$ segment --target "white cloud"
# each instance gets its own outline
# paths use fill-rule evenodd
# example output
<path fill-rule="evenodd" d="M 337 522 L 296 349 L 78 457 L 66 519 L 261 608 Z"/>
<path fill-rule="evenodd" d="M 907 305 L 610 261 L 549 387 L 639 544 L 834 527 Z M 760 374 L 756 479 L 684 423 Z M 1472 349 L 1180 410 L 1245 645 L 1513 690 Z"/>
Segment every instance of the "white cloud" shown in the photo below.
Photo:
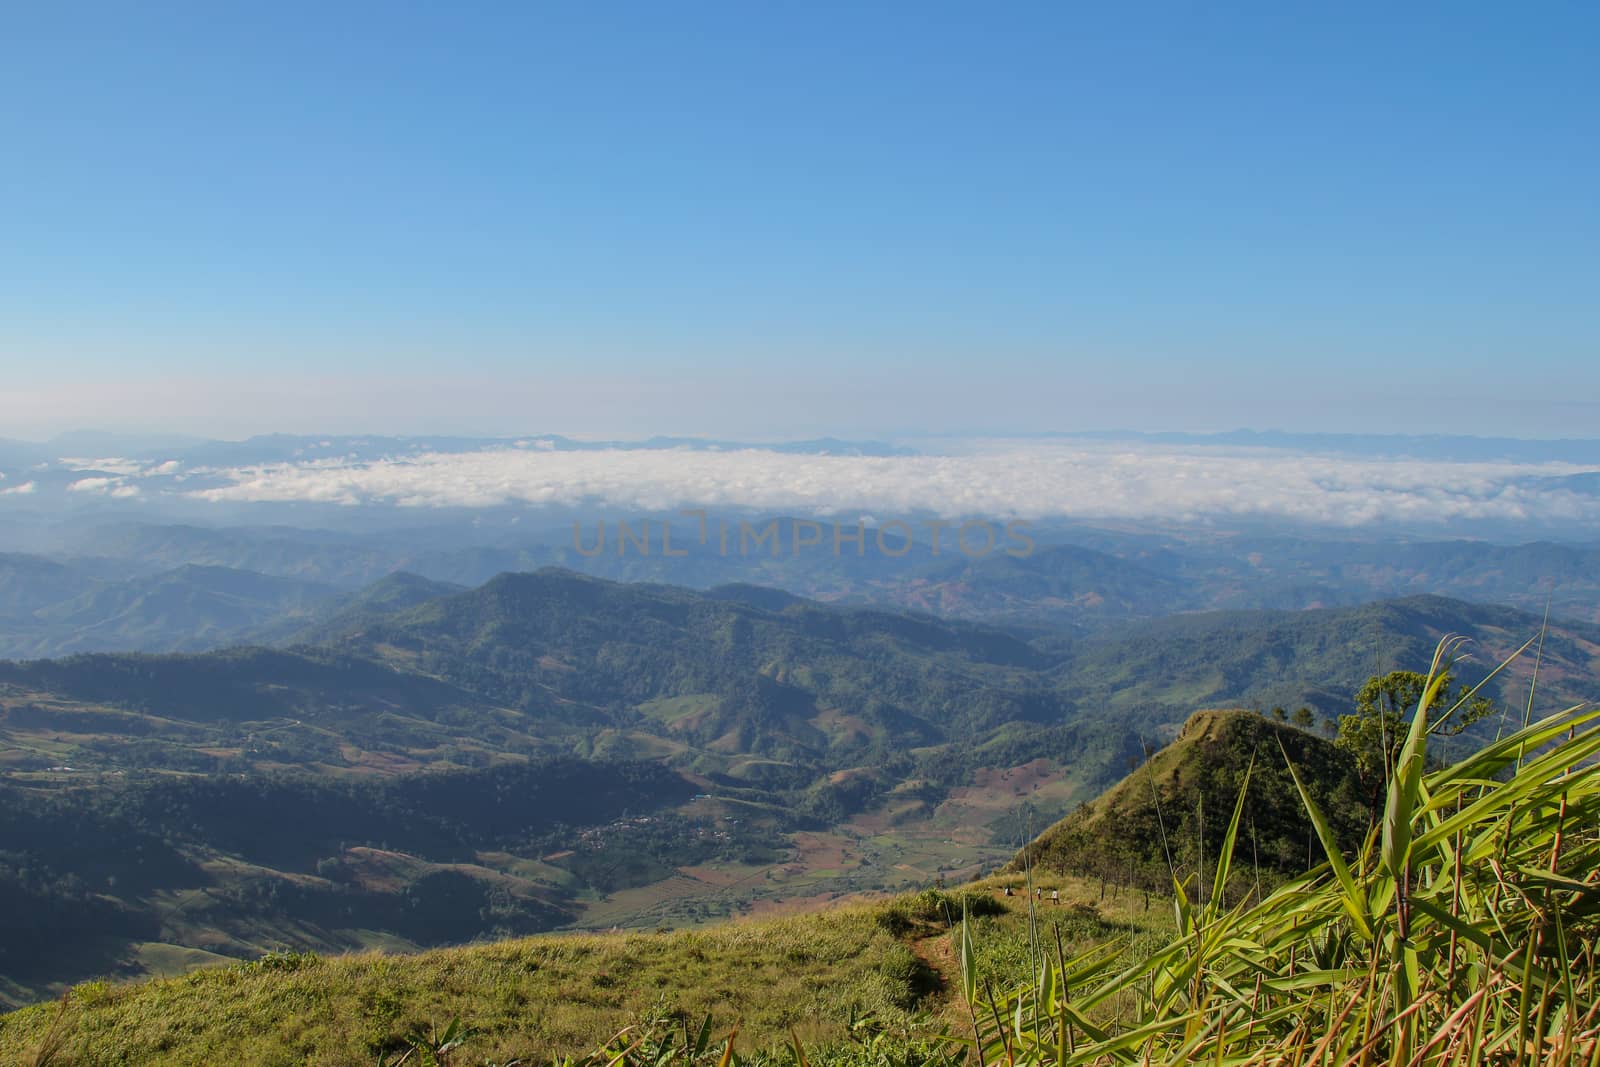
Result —
<path fill-rule="evenodd" d="M 136 475 L 144 471 L 146 465 L 143 461 L 118 457 L 89 458 L 83 457 L 65 457 L 60 461 L 71 470 L 102 472 L 115 475 Z"/>
<path fill-rule="evenodd" d="M 28 481 L 12 487 L 0 489 L 0 496 L 21 495 L 26 495 L 34 493 L 36 489 L 36 483 L 33 481 Z"/>
<path fill-rule="evenodd" d="M 62 459 L 61 463 L 69 470 L 114 476 L 118 479 L 133 477 L 169 476 L 178 473 L 183 467 L 182 461 L 172 460 L 152 462 L 116 457 L 92 458 L 75 457 Z M 80 480 L 73 485 L 112 480 L 92 477 Z M 85 491 L 95 491 L 96 485 L 88 484 Z"/>
<path fill-rule="evenodd" d="M 106 493 L 119 484 L 120 479 L 108 477 L 90 477 L 74 481 L 67 486 L 68 492 L 95 493 Z"/>
<path fill-rule="evenodd" d="M 129 484 L 122 477 L 90 477 L 75 481 L 66 486 L 69 492 L 103 495 L 118 499 L 130 499 L 141 495 L 141 490 L 138 486 Z"/>
<path fill-rule="evenodd" d="M 797 512 L 964 515 L 1039 519 L 1055 517 L 1198 520 L 1210 517 L 1270 517 L 1354 526 L 1385 522 L 1439 522 L 1466 519 L 1600 522 L 1600 499 L 1526 484 L 1531 476 L 1560 476 L 1585 469 L 1564 464 L 1468 463 L 1346 457 L 1265 450 L 986 441 L 957 454 L 884 457 L 797 455 L 763 450 L 624 450 L 545 452 L 513 448 L 467 453 L 429 453 L 371 462 L 327 460 L 208 472 L 229 483 L 187 494 L 216 502 L 306 502 L 476 508 L 506 505 L 590 505 L 646 511 L 698 506 Z"/>

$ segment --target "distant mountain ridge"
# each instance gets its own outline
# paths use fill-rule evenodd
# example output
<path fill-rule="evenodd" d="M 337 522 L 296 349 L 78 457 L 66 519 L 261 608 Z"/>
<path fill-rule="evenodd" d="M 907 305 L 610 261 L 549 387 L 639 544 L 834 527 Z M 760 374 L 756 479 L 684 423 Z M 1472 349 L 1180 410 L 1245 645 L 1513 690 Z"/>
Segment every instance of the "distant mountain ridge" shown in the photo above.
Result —
<path fill-rule="evenodd" d="M 53 560 L 38 556 L 16 553 L 0 553 L 0 620 L 25 621 L 38 610 L 83 594 L 98 583 L 92 576 Z"/>
<path fill-rule="evenodd" d="M 991 704 L 975 721 L 1074 719 L 1085 713 L 1126 715 L 1159 724 L 1206 703 L 1309 704 L 1321 714 L 1336 713 L 1365 676 L 1426 660 L 1440 636 L 1456 631 L 1475 638 L 1481 670 L 1537 632 L 1540 620 L 1520 611 L 1429 596 L 1310 611 L 1194 613 L 1163 617 L 1079 636 L 1045 631 L 1032 643 L 1012 633 L 926 614 L 902 614 L 864 607 L 829 607 L 776 590 L 732 585 L 703 593 L 671 586 L 614 583 L 557 569 L 500 576 L 472 590 L 398 573 L 353 596 L 316 586 L 211 568 L 184 568 L 154 579 L 106 587 L 49 611 L 60 627 L 105 614 L 124 626 L 160 626 L 163 608 L 175 602 L 185 613 L 203 609 L 221 631 L 288 644 L 320 645 L 453 681 L 495 703 L 520 702 L 546 713 L 568 701 L 619 708 L 663 697 L 705 699 L 723 710 L 686 719 L 675 727 L 707 741 L 704 731 L 745 719 L 735 705 L 799 699 L 814 718 L 840 699 L 861 700 L 849 678 L 820 669 L 818 664 L 878 657 L 873 669 L 900 671 L 904 682 L 873 686 L 884 720 L 864 733 L 884 744 L 897 733 L 887 724 L 925 720 L 917 708 L 948 704 L 959 685 L 977 686 Z M 1600 627 L 1560 622 L 1547 638 L 1544 680 L 1554 694 L 1575 683 L 1600 650 Z M 837 743 L 791 722 L 795 751 L 821 751 Z M 734 696 L 735 683 L 765 677 L 763 695 Z M 1085 552 L 1046 554 L 1047 565 L 1082 562 Z M 305 626 L 282 626 L 285 604 L 304 614 Z M 1168 588 L 1158 577 L 1128 568 L 1150 591 Z M 925 723 L 901 738 L 923 744 L 931 735 Z M 1031 582 L 1027 560 L 1004 580 Z M 46 560 L 21 568 L 62 578 Z M 919 661 L 930 657 L 942 666 L 931 675 Z M 1508 676 L 1510 686 L 1523 684 L 1519 668 Z M 263 615 L 277 620 L 268 629 L 255 624 Z"/>
<path fill-rule="evenodd" d="M 1026 678 L 1049 660 L 1012 635 L 967 624 L 862 610 L 840 611 L 797 599 L 775 611 L 740 600 L 667 586 L 612 583 L 556 568 L 499 576 L 482 586 L 385 616 L 364 618 L 344 634 L 325 636 L 330 646 L 355 655 L 389 659 L 430 674 L 477 687 L 500 700 L 552 698 L 613 707 L 666 698 L 700 698 L 706 706 L 699 714 L 674 720 L 671 732 L 700 743 L 765 754 L 816 755 L 838 747 L 889 749 L 946 739 L 945 709 L 962 689 L 985 693 L 985 709 L 970 727 L 1060 715 L 1063 710 Z M 839 702 L 858 722 L 847 729 L 823 722 Z M 870 652 L 872 679 L 864 668 Z"/>
<path fill-rule="evenodd" d="M 732 584 L 781 589 L 793 595 L 849 605 L 875 605 L 1032 630 L 1057 629 L 1086 633 L 1178 613 L 1350 606 L 1424 593 L 1505 605 L 1558 618 L 1600 623 L 1600 545 L 1541 542 L 1507 545 L 1478 541 L 1389 541 L 1337 540 L 1228 533 L 1202 539 L 1060 526 L 1041 528 L 1033 554 L 1020 558 L 998 552 L 975 560 L 949 551 L 935 557 L 924 546 L 902 558 L 856 557 L 852 552 L 785 555 L 726 553 L 688 538 L 685 558 L 607 551 L 592 557 L 575 550 L 570 523 L 537 531 L 509 525 L 486 544 L 459 546 L 457 532 L 420 532 L 414 541 L 318 531 L 111 524 L 74 532 L 47 561 L 79 573 L 55 578 L 86 588 L 85 577 L 111 582 L 147 577 L 193 563 L 329 585 L 350 594 L 398 571 L 463 587 L 477 587 L 499 574 L 559 566 L 611 580 L 657 582 L 706 589 Z M 6 618 L 7 585 L 21 580 L 0 562 L 0 619 Z M 129 643 L 123 650 L 161 651 L 178 645 Z M 292 626 L 260 631 L 276 640 Z"/>
<path fill-rule="evenodd" d="M 55 657 L 83 652 L 137 649 L 165 652 L 206 650 L 250 639 L 273 627 L 302 626 L 321 612 L 340 592 L 332 586 L 216 566 L 185 564 L 169 571 L 118 581 L 99 580 L 82 570 L 34 557 L 0 557 L 0 658 L 25 659 Z"/>
<path fill-rule="evenodd" d="M 1369 456 L 1396 456 L 1464 461 L 1559 462 L 1600 465 L 1600 438 L 1539 439 L 1445 434 L 1363 434 L 1241 429 L 1214 433 L 1116 431 L 1058 432 L 1024 436 L 1065 439 L 1131 441 L 1173 445 L 1224 445 L 1253 448 L 1284 448 L 1314 452 Z"/>

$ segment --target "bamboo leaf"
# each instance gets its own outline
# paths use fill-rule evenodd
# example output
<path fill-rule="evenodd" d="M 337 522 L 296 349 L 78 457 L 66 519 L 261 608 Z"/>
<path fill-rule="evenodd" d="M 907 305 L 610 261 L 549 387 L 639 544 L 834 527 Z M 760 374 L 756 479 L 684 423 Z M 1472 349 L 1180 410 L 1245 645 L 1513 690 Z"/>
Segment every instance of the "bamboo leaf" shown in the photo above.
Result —
<path fill-rule="evenodd" d="M 1285 750 L 1284 755 L 1288 768 L 1328 859 L 1340 889 L 1341 904 L 1362 936 L 1369 939 L 1373 936 L 1372 925 L 1365 906 L 1366 896 L 1362 893 L 1344 861 L 1337 839 L 1320 808 L 1312 797 Z"/>
<path fill-rule="evenodd" d="M 977 998 L 978 978 L 976 952 L 971 933 L 968 906 L 963 903 L 963 915 L 960 933 L 960 968 L 963 993 L 968 1004 L 976 1004 Z"/>
<path fill-rule="evenodd" d="M 1419 804 L 1426 751 L 1428 709 L 1448 679 L 1448 673 L 1442 667 L 1453 642 L 1447 638 L 1438 645 L 1428 679 L 1413 715 L 1409 730 L 1396 765 L 1395 773 L 1389 784 L 1382 827 L 1381 860 L 1391 876 L 1398 882 L 1406 878 L 1410 854 L 1413 815 Z"/>
<path fill-rule="evenodd" d="M 1229 826 L 1223 842 L 1216 868 L 1212 896 L 1213 907 L 1218 906 L 1215 902 L 1221 902 L 1230 872 L 1239 827 L 1248 794 L 1255 758 L 1253 754 L 1246 769 Z"/>

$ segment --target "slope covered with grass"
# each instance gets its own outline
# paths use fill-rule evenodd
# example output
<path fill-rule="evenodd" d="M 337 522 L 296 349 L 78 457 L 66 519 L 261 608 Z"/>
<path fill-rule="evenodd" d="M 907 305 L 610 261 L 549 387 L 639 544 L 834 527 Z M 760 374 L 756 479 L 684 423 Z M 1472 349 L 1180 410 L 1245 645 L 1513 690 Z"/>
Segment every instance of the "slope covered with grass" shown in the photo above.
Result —
<path fill-rule="evenodd" d="M 1243 709 L 1200 710 L 1188 719 L 1175 741 L 1154 754 L 1107 791 L 1047 829 L 1007 867 L 1020 872 L 1030 864 L 1045 871 L 1069 872 L 1147 889 L 1169 890 L 1174 871 L 1180 879 L 1216 867 L 1231 800 L 1247 787 L 1247 807 L 1241 834 L 1239 877 L 1251 879 L 1301 873 L 1324 855 L 1287 767 L 1290 760 L 1320 801 L 1343 848 L 1357 846 L 1371 824 L 1375 794 L 1359 780 L 1354 759 L 1325 739 Z"/>
<path fill-rule="evenodd" d="M 282 954 L 248 964 L 199 970 L 183 977 L 118 985 L 88 982 L 59 1001 L 0 1016 L 0 1063 L 32 1063 L 45 1051 L 54 1065 L 370 1065 L 381 1057 L 402 1055 L 409 1035 L 444 1029 L 453 1018 L 470 1034 L 455 1063 L 547 1062 L 552 1055 L 585 1052 L 621 1028 L 653 1021 L 698 1025 L 709 1013 L 722 1036 L 738 1022 L 741 1050 L 776 1048 L 797 1034 L 808 1047 L 823 1049 L 850 1043 L 852 1017 L 904 1041 L 939 1030 L 953 1005 L 954 949 L 950 926 L 965 910 L 980 917 L 997 973 L 1016 976 L 1017 947 L 1025 943 L 1026 914 L 1021 893 L 1007 899 L 992 881 L 960 893 L 931 892 L 778 919 L 741 921 L 692 931 L 539 937 L 405 955 L 362 954 L 329 958 Z M 1168 922 L 1164 911 L 1103 919 L 1085 903 L 1089 887 L 1073 882 L 1067 892 L 1081 907 L 1058 909 L 1071 918 L 1070 945 L 1085 947 L 1128 929 Z"/>

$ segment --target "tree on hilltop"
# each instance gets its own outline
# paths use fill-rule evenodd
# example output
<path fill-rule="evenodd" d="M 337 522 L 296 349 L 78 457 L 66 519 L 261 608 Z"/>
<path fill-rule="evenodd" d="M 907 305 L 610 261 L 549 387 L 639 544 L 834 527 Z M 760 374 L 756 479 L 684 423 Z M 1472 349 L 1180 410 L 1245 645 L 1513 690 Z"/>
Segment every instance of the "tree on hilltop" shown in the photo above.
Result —
<path fill-rule="evenodd" d="M 1369 678 L 1355 695 L 1356 712 L 1340 717 L 1336 745 L 1354 756 L 1362 782 L 1376 787 L 1386 783 L 1407 731 L 1408 718 L 1417 710 L 1427 686 L 1427 676 L 1416 672 L 1398 670 Z M 1494 712 L 1493 703 L 1485 696 L 1469 696 L 1471 690 L 1463 684 L 1452 692 L 1450 675 L 1448 671 L 1428 707 L 1430 733 L 1452 736 Z M 1442 709 L 1452 709 L 1442 716 L 1436 714 Z"/>

